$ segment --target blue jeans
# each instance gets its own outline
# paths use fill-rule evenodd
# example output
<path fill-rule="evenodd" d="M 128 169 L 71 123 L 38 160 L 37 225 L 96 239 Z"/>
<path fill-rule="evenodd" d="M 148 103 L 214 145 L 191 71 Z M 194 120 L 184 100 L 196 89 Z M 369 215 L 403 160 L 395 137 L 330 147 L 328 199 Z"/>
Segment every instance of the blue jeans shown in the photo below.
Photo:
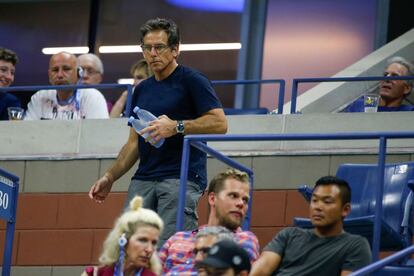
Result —
<path fill-rule="evenodd" d="M 125 208 L 129 208 L 129 202 L 135 195 L 139 195 L 143 197 L 143 207 L 154 210 L 164 220 L 164 229 L 160 237 L 158 246 L 161 247 L 168 238 L 176 232 L 176 220 L 178 204 L 179 185 L 180 179 L 163 179 L 165 180 L 153 181 L 132 180 L 128 190 L 127 199 L 125 204 Z M 198 223 L 197 204 L 203 192 L 200 188 L 198 184 L 187 180 L 186 203 L 184 213 L 185 213 L 184 230 L 192 230 L 198 227 Z"/>

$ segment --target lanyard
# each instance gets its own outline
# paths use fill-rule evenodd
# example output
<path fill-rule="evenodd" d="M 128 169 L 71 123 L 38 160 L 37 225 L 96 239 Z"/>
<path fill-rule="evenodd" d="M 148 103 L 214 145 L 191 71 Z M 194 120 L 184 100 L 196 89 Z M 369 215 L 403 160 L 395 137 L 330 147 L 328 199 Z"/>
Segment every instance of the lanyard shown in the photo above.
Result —
<path fill-rule="evenodd" d="M 76 110 L 80 110 L 80 93 L 78 93 L 78 89 L 75 89 L 75 90 L 72 96 L 67 100 L 59 100 L 58 96 L 56 94 L 57 101 L 60 106 L 64 106 L 67 105 L 72 104 L 73 101 L 75 101 L 75 106 Z"/>

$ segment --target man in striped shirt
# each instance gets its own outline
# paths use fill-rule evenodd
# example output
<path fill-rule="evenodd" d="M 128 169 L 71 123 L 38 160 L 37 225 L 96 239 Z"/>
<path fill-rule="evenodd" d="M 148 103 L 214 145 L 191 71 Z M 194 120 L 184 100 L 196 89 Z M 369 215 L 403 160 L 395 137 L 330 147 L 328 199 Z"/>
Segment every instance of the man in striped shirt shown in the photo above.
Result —
<path fill-rule="evenodd" d="M 207 225 L 204 225 L 192 231 L 188 231 L 178 232 L 167 240 L 159 252 L 159 256 L 163 264 L 163 271 L 165 275 L 198 275 L 194 266 L 195 262 L 194 246 L 197 233 L 203 228 L 207 226 L 222 226 L 232 231 L 236 242 L 247 251 L 251 262 L 254 262 L 258 258 L 259 252 L 259 245 L 257 237 L 251 231 L 243 231 L 240 227 L 244 219 L 247 212 L 249 199 L 249 179 L 247 174 L 235 169 L 229 169 L 218 174 L 210 183 L 207 190 L 208 202 L 210 211 Z"/>

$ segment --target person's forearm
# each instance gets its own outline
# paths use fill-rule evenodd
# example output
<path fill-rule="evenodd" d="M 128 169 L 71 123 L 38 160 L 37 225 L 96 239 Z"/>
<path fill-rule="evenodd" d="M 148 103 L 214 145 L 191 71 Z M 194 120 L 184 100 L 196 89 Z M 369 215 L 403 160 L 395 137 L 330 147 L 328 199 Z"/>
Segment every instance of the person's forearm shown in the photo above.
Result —
<path fill-rule="evenodd" d="M 227 121 L 222 110 L 215 110 L 215 112 L 209 112 L 198 118 L 193 120 L 184 121 L 185 129 L 185 134 L 225 134 L 227 131 Z"/>
<path fill-rule="evenodd" d="M 111 179 L 110 180 L 112 183 L 124 175 L 135 163 L 138 159 L 139 155 L 137 149 L 127 144 L 125 144 L 121 150 L 116 160 L 113 164 L 106 172 L 104 175 Z"/>
<path fill-rule="evenodd" d="M 113 118 L 119 118 L 123 111 L 124 110 L 127 98 L 126 93 L 125 95 L 125 91 L 116 102 L 113 107 L 110 113 L 110 117 Z"/>

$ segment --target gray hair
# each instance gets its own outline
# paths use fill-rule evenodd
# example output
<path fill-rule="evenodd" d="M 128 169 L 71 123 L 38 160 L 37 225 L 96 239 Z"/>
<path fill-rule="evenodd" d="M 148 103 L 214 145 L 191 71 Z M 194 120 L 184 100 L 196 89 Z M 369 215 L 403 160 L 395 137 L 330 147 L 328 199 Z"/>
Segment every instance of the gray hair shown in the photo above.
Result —
<path fill-rule="evenodd" d="M 394 63 L 400 64 L 401 65 L 407 68 L 407 72 L 406 76 L 414 76 L 414 64 L 404 58 L 399 56 L 395 56 L 387 60 L 387 62 L 388 66 Z M 406 81 L 413 89 L 413 81 L 411 78 L 410 80 L 406 80 Z"/>
<path fill-rule="evenodd" d="M 96 66 L 97 71 L 101 74 L 105 73 L 104 72 L 104 69 L 103 64 L 100 58 L 96 55 L 92 53 L 86 53 L 88 54 L 83 54 L 77 57 L 79 62 L 82 59 L 91 59 L 94 63 Z"/>
<path fill-rule="evenodd" d="M 196 239 L 207 236 L 215 236 L 217 239 L 216 243 L 217 242 L 225 239 L 235 241 L 233 233 L 228 229 L 222 226 L 208 226 L 200 229 L 196 235 Z"/>

